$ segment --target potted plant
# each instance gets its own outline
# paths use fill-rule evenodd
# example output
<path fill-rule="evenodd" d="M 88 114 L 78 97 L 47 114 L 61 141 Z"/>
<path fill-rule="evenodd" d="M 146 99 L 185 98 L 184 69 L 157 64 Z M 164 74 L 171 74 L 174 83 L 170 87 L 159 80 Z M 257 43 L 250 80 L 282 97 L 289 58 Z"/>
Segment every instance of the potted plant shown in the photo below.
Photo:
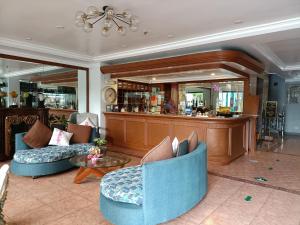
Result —
<path fill-rule="evenodd" d="M 104 155 L 106 154 L 107 146 L 107 140 L 103 138 L 99 137 L 100 138 L 95 138 L 94 141 L 95 145 L 100 149 L 101 149 L 101 153 Z"/>
<path fill-rule="evenodd" d="M 60 116 L 54 115 L 50 115 L 49 120 L 51 128 L 57 128 L 61 130 L 65 130 L 67 128 L 68 124 L 69 121 L 66 119 L 65 115 Z"/>

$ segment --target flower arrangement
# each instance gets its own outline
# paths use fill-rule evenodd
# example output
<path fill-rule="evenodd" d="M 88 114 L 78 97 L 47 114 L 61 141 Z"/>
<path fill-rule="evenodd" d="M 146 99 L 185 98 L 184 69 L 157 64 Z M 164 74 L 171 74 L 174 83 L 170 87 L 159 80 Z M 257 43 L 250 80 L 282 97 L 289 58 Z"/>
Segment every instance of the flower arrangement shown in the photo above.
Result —
<path fill-rule="evenodd" d="M 13 91 L 8 94 L 13 98 L 17 98 L 18 96 L 17 92 L 15 91 Z"/>
<path fill-rule="evenodd" d="M 97 161 L 96 160 L 102 157 L 104 155 L 101 153 L 101 149 L 99 148 L 100 147 L 94 146 L 89 149 L 89 153 L 87 157 L 88 160 L 92 160 L 93 163 Z"/>

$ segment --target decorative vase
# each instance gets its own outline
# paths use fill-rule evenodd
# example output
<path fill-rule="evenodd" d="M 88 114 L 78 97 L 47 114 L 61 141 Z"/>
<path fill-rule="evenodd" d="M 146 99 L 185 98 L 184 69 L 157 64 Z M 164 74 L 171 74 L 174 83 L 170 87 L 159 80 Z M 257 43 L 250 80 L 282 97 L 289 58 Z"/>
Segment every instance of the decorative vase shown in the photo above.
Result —
<path fill-rule="evenodd" d="M 96 164 L 98 159 L 99 158 L 94 157 L 92 159 L 91 157 L 92 164 Z"/>
<path fill-rule="evenodd" d="M 107 151 L 107 146 L 105 145 L 101 145 L 103 146 L 98 146 L 101 150 L 101 155 L 102 153 L 104 157 L 105 156 Z"/>
<path fill-rule="evenodd" d="M 17 105 L 17 98 L 12 98 L 12 105 L 15 106 Z"/>

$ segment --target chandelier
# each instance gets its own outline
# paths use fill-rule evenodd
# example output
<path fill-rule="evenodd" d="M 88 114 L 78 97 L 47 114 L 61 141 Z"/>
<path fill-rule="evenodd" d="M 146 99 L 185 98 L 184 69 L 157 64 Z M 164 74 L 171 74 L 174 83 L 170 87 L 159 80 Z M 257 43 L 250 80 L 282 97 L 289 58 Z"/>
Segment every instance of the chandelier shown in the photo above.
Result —
<path fill-rule="evenodd" d="M 88 7 L 86 12 L 78 11 L 75 16 L 76 25 L 83 28 L 84 31 L 88 33 L 92 31 L 96 23 L 102 20 L 105 21 L 100 33 L 104 36 L 108 36 L 114 27 L 118 33 L 122 35 L 125 35 L 128 27 L 132 32 L 137 31 L 139 22 L 137 17 L 133 16 L 129 11 L 124 11 L 120 13 L 115 11 L 114 7 L 109 6 L 105 6 L 100 10 L 94 6 Z"/>

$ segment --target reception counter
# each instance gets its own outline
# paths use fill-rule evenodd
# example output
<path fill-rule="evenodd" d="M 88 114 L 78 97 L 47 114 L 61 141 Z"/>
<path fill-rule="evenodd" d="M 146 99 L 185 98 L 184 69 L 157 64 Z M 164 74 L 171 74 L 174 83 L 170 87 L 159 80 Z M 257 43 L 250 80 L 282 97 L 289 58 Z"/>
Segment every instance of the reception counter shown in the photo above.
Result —
<path fill-rule="evenodd" d="M 172 138 L 176 137 L 180 140 L 186 139 L 193 130 L 197 132 L 199 140 L 205 142 L 208 147 L 208 159 L 209 163 L 224 165 L 229 163 L 249 150 L 249 142 L 250 138 L 249 127 L 250 116 L 243 116 L 231 118 L 207 117 L 193 117 L 177 115 L 172 115 L 132 113 L 105 112 L 107 136 L 114 146 L 120 147 L 121 151 L 132 151 L 129 153 L 139 156 L 143 156 L 146 152 L 159 143 L 168 135 Z"/>

